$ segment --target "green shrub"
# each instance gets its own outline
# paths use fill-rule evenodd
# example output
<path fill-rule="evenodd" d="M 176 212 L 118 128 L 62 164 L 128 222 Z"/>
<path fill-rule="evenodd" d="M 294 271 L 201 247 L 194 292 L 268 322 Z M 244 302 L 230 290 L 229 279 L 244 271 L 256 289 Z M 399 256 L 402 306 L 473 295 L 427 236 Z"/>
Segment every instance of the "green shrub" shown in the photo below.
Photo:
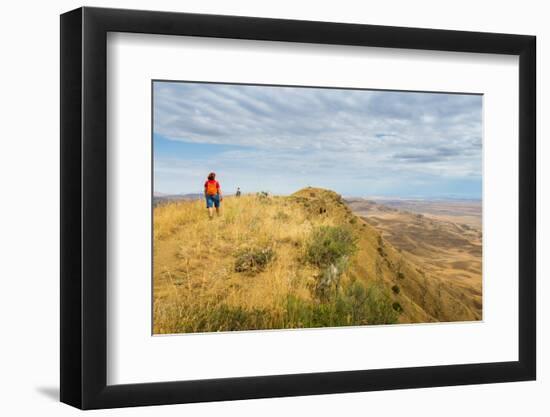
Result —
<path fill-rule="evenodd" d="M 397 322 L 399 307 L 392 306 L 389 296 L 382 286 L 377 284 L 366 287 L 361 281 L 355 281 L 342 288 L 338 289 L 327 302 L 319 302 L 308 300 L 289 294 L 282 300 L 281 309 L 277 310 L 257 308 L 249 308 L 228 305 L 222 300 L 212 300 L 208 303 L 208 307 L 182 303 L 171 310 L 173 326 L 169 331 L 175 333 L 232 331 L 268 329 L 295 328 L 334 327 L 340 326 L 361 325 L 393 324 Z"/>
<path fill-rule="evenodd" d="M 400 289 L 399 286 L 395 285 L 394 284 L 391 288 L 392 292 L 397 295 L 398 294 L 400 293 Z"/>
<path fill-rule="evenodd" d="M 274 259 L 275 253 L 273 249 L 269 247 L 259 248 L 245 248 L 236 253 L 235 271 L 250 274 L 248 275 L 253 275 L 264 270 L 269 262 Z"/>
<path fill-rule="evenodd" d="M 353 254 L 356 250 L 356 241 L 351 231 L 347 227 L 325 226 L 321 226 L 313 230 L 306 245 L 306 249 L 305 258 L 308 263 L 321 268 L 326 268 L 332 264 L 336 264 L 339 259 Z"/>
<path fill-rule="evenodd" d="M 390 296 L 382 284 L 372 284 L 368 289 L 366 297 L 367 297 L 368 313 L 367 318 L 368 324 L 393 324 L 397 322 L 398 317 L 392 306 Z"/>
<path fill-rule="evenodd" d="M 393 310 L 394 310 L 399 313 L 402 313 L 403 311 L 403 309 L 399 302 L 394 302 L 392 305 Z"/>
<path fill-rule="evenodd" d="M 286 300 L 285 328 L 316 327 L 331 327 L 351 325 L 364 325 L 393 324 L 397 322 L 398 315 L 392 306 L 390 296 L 381 285 L 374 284 L 367 288 L 361 281 L 355 281 L 335 291 L 327 301 L 319 303 L 304 300 L 295 296 L 289 295 Z"/>

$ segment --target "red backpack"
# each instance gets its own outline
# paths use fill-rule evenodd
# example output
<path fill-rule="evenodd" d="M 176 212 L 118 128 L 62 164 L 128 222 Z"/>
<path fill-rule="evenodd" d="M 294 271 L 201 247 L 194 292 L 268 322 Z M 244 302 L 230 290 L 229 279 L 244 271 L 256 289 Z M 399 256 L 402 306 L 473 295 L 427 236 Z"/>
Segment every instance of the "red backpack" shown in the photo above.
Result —
<path fill-rule="evenodd" d="M 206 194 L 211 196 L 219 194 L 218 193 L 219 185 L 217 181 L 213 180 L 208 180 L 205 185 L 206 190 Z"/>

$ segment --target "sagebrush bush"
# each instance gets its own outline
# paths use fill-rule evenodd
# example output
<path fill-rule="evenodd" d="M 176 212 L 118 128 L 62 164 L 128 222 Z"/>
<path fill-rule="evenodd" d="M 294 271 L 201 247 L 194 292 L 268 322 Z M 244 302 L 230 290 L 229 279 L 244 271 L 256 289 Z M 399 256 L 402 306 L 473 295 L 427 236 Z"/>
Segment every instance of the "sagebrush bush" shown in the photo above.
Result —
<path fill-rule="evenodd" d="M 240 250 L 236 254 L 235 267 L 235 271 L 250 274 L 252 275 L 260 272 L 264 270 L 270 261 L 274 259 L 275 253 L 271 247 L 265 247 L 259 248 L 253 247 L 249 247 Z"/>
<path fill-rule="evenodd" d="M 315 276 L 316 280 L 313 294 L 317 298 L 323 301 L 326 301 L 333 291 L 338 288 L 342 274 L 347 271 L 349 264 L 349 256 L 341 256 L 337 261 L 322 269 L 321 269 L 320 273 Z"/>
<path fill-rule="evenodd" d="M 336 264 L 339 259 L 347 256 L 351 256 L 356 250 L 356 240 L 352 232 L 348 228 L 339 226 L 320 226 L 313 230 L 307 242 L 306 247 L 305 259 L 309 263 L 320 268 L 326 268 L 332 264 Z"/>

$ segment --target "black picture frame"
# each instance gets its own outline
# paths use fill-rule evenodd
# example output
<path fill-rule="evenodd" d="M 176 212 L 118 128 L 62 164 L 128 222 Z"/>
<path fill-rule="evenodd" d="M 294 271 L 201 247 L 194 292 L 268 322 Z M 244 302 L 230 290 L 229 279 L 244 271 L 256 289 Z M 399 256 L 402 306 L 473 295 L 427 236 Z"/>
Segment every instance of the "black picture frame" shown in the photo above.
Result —
<path fill-rule="evenodd" d="M 94 8 L 83 7 L 61 15 L 61 304 L 60 312 L 61 328 L 61 401 L 82 409 L 90 409 L 336 393 L 534 380 L 536 376 L 536 67 L 536 38 L 532 36 L 334 23 L 228 16 Z M 280 375 L 120 385 L 107 386 L 107 133 L 106 96 L 107 92 L 106 51 L 107 32 L 121 32 L 277 41 L 514 55 L 519 56 L 519 272 L 519 361 L 506 362 Z"/>

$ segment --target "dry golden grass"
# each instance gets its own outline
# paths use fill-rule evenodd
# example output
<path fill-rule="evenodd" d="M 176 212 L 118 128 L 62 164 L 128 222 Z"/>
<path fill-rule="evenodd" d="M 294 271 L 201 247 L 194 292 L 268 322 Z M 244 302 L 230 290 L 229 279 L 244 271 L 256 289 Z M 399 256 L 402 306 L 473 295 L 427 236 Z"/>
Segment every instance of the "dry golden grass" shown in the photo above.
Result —
<path fill-rule="evenodd" d="M 290 292 L 303 297 L 309 297 L 308 280 L 313 268 L 305 267 L 297 256 L 313 225 L 302 209 L 297 205 L 276 197 L 261 199 L 252 195 L 225 198 L 222 204 L 222 215 L 209 221 L 203 201 L 173 203 L 154 208 L 154 257 L 155 333 L 171 332 L 173 324 L 172 314 L 166 315 L 166 309 L 172 310 L 175 305 L 197 303 L 206 310 L 222 296 L 224 304 L 249 310 L 264 309 L 275 311 L 281 307 L 277 304 Z M 245 276 L 234 271 L 235 253 L 244 248 L 258 248 L 271 247 L 277 254 L 269 269 L 254 276 Z M 319 219 L 318 224 L 331 224 L 331 218 Z"/>
<path fill-rule="evenodd" d="M 428 276 L 409 260 L 405 258 L 370 225 L 354 215 L 337 194 L 324 190 L 308 188 L 287 197 L 260 197 L 253 195 L 225 198 L 222 204 L 221 216 L 209 221 L 204 201 L 171 202 L 154 208 L 154 306 L 153 317 L 155 334 L 191 332 L 375 324 L 396 322 L 409 323 L 448 320 L 475 320 L 475 316 L 461 299 L 462 293 L 442 285 L 436 278 Z M 335 285 L 331 286 L 329 299 L 318 297 L 319 280 L 328 269 L 307 262 L 305 254 L 313 232 L 324 225 L 352 230 L 357 249 L 343 258 L 345 265 Z M 274 253 L 273 258 L 249 273 L 236 267 L 236 260 L 244 253 Z"/>

